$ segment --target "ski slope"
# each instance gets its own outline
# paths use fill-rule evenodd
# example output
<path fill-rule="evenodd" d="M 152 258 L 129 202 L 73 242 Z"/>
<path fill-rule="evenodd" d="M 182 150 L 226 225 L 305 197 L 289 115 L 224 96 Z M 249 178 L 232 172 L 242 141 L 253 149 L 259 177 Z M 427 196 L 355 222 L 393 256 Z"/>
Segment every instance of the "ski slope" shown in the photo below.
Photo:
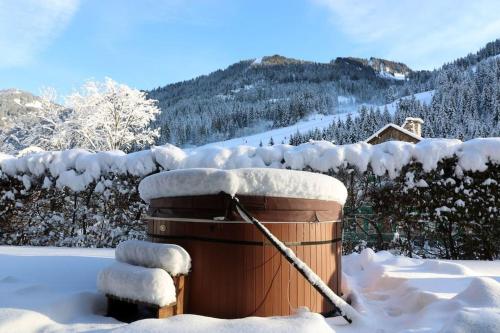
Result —
<path fill-rule="evenodd" d="M 348 117 L 349 113 L 353 118 L 358 115 L 358 111 L 354 111 L 331 115 L 314 114 L 305 120 L 300 121 L 293 125 L 275 129 L 255 134 L 207 144 L 201 147 L 225 147 L 227 148 L 242 145 L 257 147 L 262 143 L 263 145 L 267 145 L 272 137 L 275 144 L 283 143 L 287 144 L 291 136 L 297 133 L 306 133 L 317 128 L 321 130 L 328 127 L 333 121 L 344 120 Z M 434 90 L 426 91 L 427 92 L 418 93 L 414 95 L 417 100 L 425 104 L 430 104 L 431 101 L 434 94 Z M 411 98 L 411 96 L 406 96 L 385 105 L 378 106 L 382 111 L 386 106 L 390 114 L 394 114 L 398 103 L 403 99 Z"/>

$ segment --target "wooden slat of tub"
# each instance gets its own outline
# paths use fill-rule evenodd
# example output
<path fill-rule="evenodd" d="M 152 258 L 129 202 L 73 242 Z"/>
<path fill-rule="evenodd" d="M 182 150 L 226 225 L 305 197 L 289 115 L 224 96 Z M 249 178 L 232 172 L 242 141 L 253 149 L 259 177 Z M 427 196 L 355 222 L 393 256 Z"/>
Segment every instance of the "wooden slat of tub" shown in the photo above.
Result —
<path fill-rule="evenodd" d="M 290 269 L 290 286 L 292 286 L 290 289 L 290 302 L 292 309 L 293 310 L 297 309 L 298 306 L 297 301 L 298 297 L 298 293 L 297 288 L 292 287 L 297 285 L 298 278 L 296 270 L 294 269 L 290 263 L 287 263 L 287 265 Z M 296 230 L 297 225 L 296 224 L 294 225 L 289 225 L 288 231 L 290 240 L 295 239 L 297 239 L 297 228 Z"/>
<path fill-rule="evenodd" d="M 264 298 L 265 297 L 264 284 L 265 275 L 264 268 L 264 246 L 254 246 L 254 254 L 256 265 L 255 264 L 256 286 L 256 290 L 255 294 L 256 300 L 256 306 L 254 315 L 261 316 L 265 313 L 263 308 Z M 253 239 L 258 240 L 262 239 L 262 237 L 257 229 L 253 227 Z"/>
<path fill-rule="evenodd" d="M 248 289 L 248 281 L 247 277 L 245 273 L 247 264 L 249 259 L 246 250 L 246 246 L 242 246 L 239 248 L 238 255 L 241 259 L 242 257 L 242 261 L 238 267 L 238 276 L 240 280 L 236 282 L 240 284 L 240 289 L 238 286 L 234 286 L 237 288 L 237 299 L 239 300 L 237 306 L 237 313 L 245 313 L 247 305 L 247 298 L 243 292 Z M 242 239 L 245 239 L 246 234 L 245 233 L 245 229 L 241 228 Z"/>
<path fill-rule="evenodd" d="M 273 309 L 272 306 L 271 295 L 271 291 L 273 275 L 272 257 L 274 253 L 274 249 L 268 246 L 264 246 L 264 288 L 266 295 L 265 297 L 266 301 L 264 307 L 264 313 L 272 313 Z"/>
<path fill-rule="evenodd" d="M 231 246 L 227 244 L 216 244 L 219 251 L 218 256 L 222 262 L 228 263 L 222 266 L 228 269 L 221 269 L 217 270 L 217 277 L 216 281 L 220 281 L 221 285 L 226 285 L 226 292 L 220 294 L 222 297 L 220 305 L 221 305 L 221 313 L 226 313 L 226 315 L 231 317 L 237 313 L 237 304 L 232 303 L 237 297 L 237 292 L 235 284 L 237 276 L 238 267 L 231 258 L 233 256 L 237 256 L 239 247 Z M 219 233 L 226 239 L 231 237 L 231 233 L 227 225 L 220 224 L 220 229 Z M 232 235 L 234 238 L 239 239 L 240 235 L 237 234 L 237 230 L 235 230 L 236 235 Z"/>
<path fill-rule="evenodd" d="M 328 251 L 328 255 L 327 259 L 329 272 L 328 280 L 325 280 L 330 288 L 335 292 L 337 292 L 337 279 L 335 267 L 336 261 L 335 255 L 336 251 L 336 243 L 332 243 L 327 247 Z M 336 224 L 330 226 L 329 234 L 332 236 L 332 240 L 337 238 L 337 231 Z M 330 303 L 328 304 L 328 311 L 334 310 Z"/>
<path fill-rule="evenodd" d="M 289 289 L 288 287 L 290 275 L 290 265 L 286 259 L 280 254 L 281 266 L 281 272 L 280 281 L 282 297 L 281 309 L 281 313 L 286 314 L 290 314 L 289 297 Z M 282 226 L 281 234 L 284 240 L 289 241 L 288 226 Z"/>
<path fill-rule="evenodd" d="M 334 291 L 338 290 L 338 278 L 337 271 L 334 267 L 333 264 L 338 260 L 336 259 L 337 253 L 337 243 L 333 244 L 332 245 L 331 250 L 331 254 L 332 260 L 329 260 L 330 264 L 330 269 L 332 270 L 332 274 L 330 284 L 329 283 L 330 288 Z M 337 222 L 334 226 L 332 232 L 334 239 L 338 237 Z"/>
<path fill-rule="evenodd" d="M 323 280 L 324 280 L 327 273 L 326 267 L 324 267 L 324 262 L 326 258 L 327 252 L 325 251 L 326 245 L 319 245 L 318 248 L 318 276 Z M 326 229 L 324 224 L 320 224 L 319 227 L 319 232 L 317 235 L 318 239 L 322 239 L 326 238 L 325 233 L 326 233 Z M 318 311 L 322 313 L 325 309 L 324 308 L 324 299 L 318 293 L 317 295 L 320 305 Z"/>
<path fill-rule="evenodd" d="M 272 263 L 273 271 L 272 288 L 272 292 L 271 296 L 273 300 L 273 312 L 272 310 L 273 315 L 279 315 L 281 308 L 281 284 L 280 265 L 282 256 L 277 250 L 273 248 L 273 254 Z M 281 224 L 275 224 L 272 229 L 273 229 L 272 233 L 281 237 Z"/>
<path fill-rule="evenodd" d="M 318 272 L 319 277 L 323 280 L 326 273 L 326 270 L 324 266 L 325 254 L 325 246 L 319 246 L 318 249 L 319 254 L 319 258 L 318 267 L 319 267 Z M 325 228 L 323 224 L 321 224 L 319 230 L 319 234 L 317 234 L 317 237 L 323 237 L 323 236 L 325 232 Z M 321 298 L 321 305 L 319 311 L 319 312 L 323 312 L 325 309 L 324 305 L 324 300 L 325 299 Z"/>
<path fill-rule="evenodd" d="M 324 282 L 325 278 L 326 273 L 327 275 L 327 270 L 325 266 L 324 267 L 325 254 L 325 250 L 326 246 L 324 245 L 319 245 L 318 248 L 319 255 L 318 268 L 318 275 Z M 326 230 L 324 224 L 320 224 L 319 229 L 319 235 L 316 236 L 321 238 L 318 239 L 324 239 Z M 325 310 L 324 307 L 324 299 L 318 293 L 317 296 L 320 303 L 320 306 L 318 310 L 319 312 L 323 312 Z"/>
<path fill-rule="evenodd" d="M 206 274 L 207 276 L 211 276 L 211 270 L 213 266 L 211 263 L 205 261 L 205 256 L 203 250 L 208 251 L 212 250 L 213 244 L 201 244 L 201 242 L 190 242 L 196 249 L 197 258 L 201 258 L 197 262 L 197 267 L 199 264 L 202 269 L 201 272 L 195 272 L 195 267 L 193 267 L 193 275 L 197 274 L 196 279 L 198 283 L 197 293 L 192 294 L 191 300 L 197 305 L 193 309 L 194 313 L 202 313 L 207 310 L 203 306 L 202 300 L 199 300 L 200 295 L 204 295 L 208 298 L 214 297 L 214 291 L 211 285 L 213 282 L 208 279 L 201 278 L 200 274 Z M 197 230 L 195 225 L 188 225 L 188 230 L 196 234 Z"/>
<path fill-rule="evenodd" d="M 231 309 L 230 313 L 231 317 L 236 315 L 238 308 L 238 304 L 235 304 L 231 301 L 236 300 L 238 301 L 234 303 L 239 303 L 242 301 L 238 297 L 238 289 L 235 284 L 239 276 L 239 269 L 242 265 L 241 261 L 238 266 L 237 264 L 233 267 L 228 267 L 228 265 L 224 265 L 223 264 L 224 268 L 220 270 L 223 272 L 223 280 L 227 286 L 227 297 L 225 305 L 227 308 L 225 309 Z M 226 262 L 230 261 L 232 256 L 238 255 L 242 247 L 240 246 L 235 247 L 227 244 L 219 244 L 220 249 L 223 254 L 222 260 Z M 226 225 L 222 225 L 222 231 L 224 238 L 231 237 L 231 232 L 230 227 L 227 223 Z M 236 233 L 232 236 L 236 239 L 241 239 L 239 233 L 235 232 Z"/>
<path fill-rule="evenodd" d="M 330 288 L 332 287 L 331 283 L 332 275 L 331 265 L 332 257 L 332 246 L 335 244 L 326 244 L 323 246 L 325 255 L 324 254 L 323 260 L 324 274 L 322 279 Z M 329 225 L 324 224 L 324 235 L 333 236 L 333 224 Z M 326 311 L 330 311 L 331 308 L 329 302 L 325 302 L 327 308 Z"/>
<path fill-rule="evenodd" d="M 272 305 L 270 301 L 270 296 L 269 298 L 271 284 L 272 274 L 272 269 L 270 261 L 273 254 L 273 249 L 268 246 L 264 246 L 263 249 L 263 262 L 262 262 L 264 270 L 264 281 L 263 279 L 264 293 L 263 297 L 264 303 L 262 310 L 266 313 L 272 313 Z"/>
<path fill-rule="evenodd" d="M 327 253 L 328 253 L 326 262 L 327 274 L 324 279 L 325 283 L 334 291 L 336 290 L 336 283 L 335 278 L 336 280 L 335 272 L 333 268 L 333 265 L 336 259 L 332 256 L 335 252 L 336 246 L 335 244 L 330 244 L 327 246 L 325 246 Z M 327 229 L 328 235 L 334 239 L 336 238 L 336 229 L 334 225 L 332 229 L 331 226 Z"/>
<path fill-rule="evenodd" d="M 342 247 L 342 241 L 341 243 L 340 241 L 336 243 L 336 257 L 335 255 L 336 262 L 337 284 L 337 294 L 341 294 L 342 269 L 341 265 Z M 337 230 L 337 238 L 342 238 L 342 227 L 343 227 L 342 223 L 338 223 L 336 224 Z"/>
<path fill-rule="evenodd" d="M 203 261 L 198 259 L 200 255 L 197 244 L 186 242 L 179 241 L 171 242 L 177 244 L 185 248 L 188 252 L 192 259 L 191 266 L 191 270 L 189 276 L 187 292 L 188 292 L 186 302 L 186 313 L 194 313 L 193 304 L 193 299 L 194 299 L 193 295 L 197 295 L 198 293 L 202 292 L 202 287 L 199 279 L 196 279 L 194 275 L 199 270 L 203 270 L 205 269 Z M 186 232 L 190 232 L 189 226 L 184 226 Z M 162 242 L 166 242 L 163 239 Z"/>
<path fill-rule="evenodd" d="M 236 278 L 233 283 L 234 283 L 233 287 L 236 291 L 236 299 L 238 300 L 236 310 L 237 308 L 236 314 L 240 313 L 244 313 L 246 305 L 246 299 L 245 295 L 246 293 L 247 283 L 245 275 L 246 262 L 248 259 L 246 255 L 246 246 L 240 246 L 237 250 L 237 254 L 239 258 L 244 258 L 242 262 L 238 265 L 236 265 L 237 275 L 236 273 Z M 238 236 L 237 234 L 238 239 L 245 239 L 245 228 L 239 228 Z M 239 287 L 240 284 L 243 287 Z M 230 249 L 227 250 L 231 251 Z"/>
<path fill-rule="evenodd" d="M 189 246 L 186 249 L 190 255 L 192 259 L 191 271 L 189 278 L 188 300 L 187 309 L 188 313 L 194 313 L 194 302 L 195 296 L 202 292 L 202 281 L 201 281 L 193 276 L 196 274 L 197 270 L 202 270 L 202 272 L 206 269 L 200 253 L 195 243 L 185 243 Z M 188 232 L 190 232 L 190 226 L 186 226 Z"/>
<path fill-rule="evenodd" d="M 298 279 L 299 281 L 298 304 L 300 306 L 304 306 L 308 303 L 305 303 L 305 296 L 306 290 L 308 287 L 305 278 L 300 275 Z M 304 238 L 304 226 L 307 224 L 297 224 L 297 241 L 302 241 Z M 297 256 L 303 260 L 304 256 L 304 246 L 298 246 L 294 247 L 294 252 L 295 252 Z"/>
<path fill-rule="evenodd" d="M 256 299 L 255 292 L 252 294 L 248 294 L 247 290 L 256 290 L 256 286 L 255 284 L 256 280 L 255 257 L 255 246 L 247 246 L 244 248 L 245 252 L 244 278 L 245 280 L 245 296 L 246 294 L 244 305 L 245 305 L 244 310 L 241 312 L 247 316 L 252 315 L 255 310 L 256 305 L 255 303 Z M 253 226 L 248 225 L 244 227 L 245 233 L 245 239 L 253 239 Z"/>
<path fill-rule="evenodd" d="M 322 280 L 325 274 L 325 269 L 323 265 L 325 255 L 325 251 L 324 250 L 325 246 L 319 246 L 318 249 L 319 258 L 318 265 L 318 274 Z M 324 236 L 325 228 L 324 224 L 320 224 L 316 235 L 317 239 L 322 239 Z M 321 312 L 324 310 L 323 299 L 321 298 L 319 311 Z"/>
<path fill-rule="evenodd" d="M 323 281 L 324 277 L 327 271 L 323 264 L 325 257 L 325 245 L 318 245 L 318 264 L 317 262 L 318 268 L 318 274 Z M 317 296 L 319 305 L 318 312 L 324 312 L 325 308 L 324 307 L 324 299 L 318 292 Z M 325 226 L 322 224 L 320 224 L 318 229 L 319 231 L 319 236 L 317 236 L 321 238 L 325 237 Z"/>
<path fill-rule="evenodd" d="M 316 273 L 318 268 L 317 255 L 317 251 L 318 245 L 312 245 L 311 248 L 311 266 L 314 270 Z M 312 291 L 311 296 L 311 311 L 317 312 L 318 306 L 317 297 L 315 291 Z M 316 233 L 316 229 L 318 228 L 319 224 L 317 223 L 312 223 L 310 226 L 310 238 L 315 237 Z"/>
<path fill-rule="evenodd" d="M 302 249 L 303 247 L 303 257 L 302 259 L 309 267 L 315 267 L 313 266 L 312 266 L 311 257 L 311 246 L 301 246 Z M 312 297 L 314 297 L 314 295 L 312 295 L 313 289 L 310 285 L 311 284 L 307 283 L 304 292 L 305 290 L 305 303 L 308 307 L 311 303 Z M 311 239 L 310 236 L 310 225 L 312 224 L 303 224 L 304 228 L 303 229 L 304 233 L 303 240 L 307 241 Z"/>

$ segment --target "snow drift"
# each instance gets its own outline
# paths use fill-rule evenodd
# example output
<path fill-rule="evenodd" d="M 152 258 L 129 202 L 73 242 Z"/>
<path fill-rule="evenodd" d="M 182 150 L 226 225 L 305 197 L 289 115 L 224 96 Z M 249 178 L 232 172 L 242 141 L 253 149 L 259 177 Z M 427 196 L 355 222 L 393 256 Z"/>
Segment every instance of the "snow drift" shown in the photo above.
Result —
<path fill-rule="evenodd" d="M 473 332 L 496 333 L 500 328 L 500 261 L 450 261 L 408 258 L 394 255 L 386 251 L 376 252 L 367 249 L 360 254 L 353 254 L 343 257 L 344 293 L 353 295 L 353 305 L 367 320 L 347 325 L 342 318 L 326 318 L 299 308 L 294 316 L 261 318 L 254 317 L 232 320 L 225 320 L 192 315 L 182 315 L 160 320 L 151 319 L 126 324 L 104 316 L 106 300 L 96 289 L 95 278 L 98 272 L 113 261 L 113 250 L 107 249 L 31 247 L 0 247 L 0 332 L 175 332 L 243 332 L 330 333 L 415 332 Z"/>

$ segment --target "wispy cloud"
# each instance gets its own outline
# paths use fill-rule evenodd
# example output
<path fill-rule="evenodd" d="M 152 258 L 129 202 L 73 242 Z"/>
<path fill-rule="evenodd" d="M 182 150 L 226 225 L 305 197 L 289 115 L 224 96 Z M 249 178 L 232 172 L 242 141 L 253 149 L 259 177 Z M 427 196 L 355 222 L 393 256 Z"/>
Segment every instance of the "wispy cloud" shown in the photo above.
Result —
<path fill-rule="evenodd" d="M 78 8 L 79 0 L 0 0 L 0 68 L 5 68 L 21 66 L 28 64 L 34 61 L 39 53 L 53 41 L 64 29 L 68 24 Z"/>
<path fill-rule="evenodd" d="M 426 68 L 431 69 L 455 58 L 476 50 L 488 42 L 500 37 L 500 0 L 481 0 L 467 1 L 445 0 L 379 0 L 375 1 L 367 0 L 312 0 L 315 4 L 324 6 L 332 12 L 332 22 L 353 39 L 354 43 L 379 50 L 381 56 L 407 62 L 415 68 Z"/>

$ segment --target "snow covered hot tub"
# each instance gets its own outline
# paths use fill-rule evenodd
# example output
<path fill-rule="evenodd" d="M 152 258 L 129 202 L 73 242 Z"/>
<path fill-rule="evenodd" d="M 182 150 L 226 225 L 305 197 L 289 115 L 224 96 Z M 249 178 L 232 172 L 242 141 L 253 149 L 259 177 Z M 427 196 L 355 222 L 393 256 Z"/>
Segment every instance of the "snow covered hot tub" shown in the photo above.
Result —
<path fill-rule="evenodd" d="M 311 286 L 267 240 L 254 225 L 243 221 L 237 212 L 230 197 L 220 192 L 237 196 L 244 207 L 279 239 L 295 252 L 335 293 L 340 294 L 341 278 L 341 245 L 342 229 L 341 222 L 342 208 L 348 192 L 340 181 L 325 175 L 299 171 L 257 168 L 253 169 L 220 170 L 216 169 L 189 169 L 164 172 L 147 177 L 140 183 L 139 190 L 142 198 L 149 203 L 148 234 L 152 241 L 178 244 L 188 251 L 192 259 L 192 270 L 189 276 L 186 312 L 222 318 L 235 318 L 253 316 L 289 315 L 300 306 L 306 306 L 312 311 L 327 314 L 333 310 L 332 306 Z"/>

